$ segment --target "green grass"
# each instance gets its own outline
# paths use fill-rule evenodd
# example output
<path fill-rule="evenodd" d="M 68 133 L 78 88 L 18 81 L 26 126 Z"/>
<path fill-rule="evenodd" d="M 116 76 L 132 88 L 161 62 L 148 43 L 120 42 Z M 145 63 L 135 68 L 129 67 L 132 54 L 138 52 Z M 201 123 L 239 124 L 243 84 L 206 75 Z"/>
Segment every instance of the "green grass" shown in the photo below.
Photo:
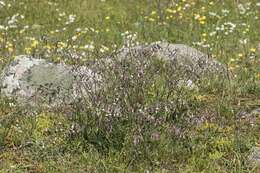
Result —
<path fill-rule="evenodd" d="M 145 78 L 134 80 L 135 86 L 124 89 L 131 94 L 120 102 L 126 118 L 108 118 L 102 111 L 102 107 L 87 107 L 87 105 L 79 105 L 73 110 L 58 112 L 40 111 L 34 112 L 12 105 L 12 101 L 5 98 L 0 98 L 0 172 L 182 172 L 224 172 L 229 173 L 256 172 L 260 169 L 250 167 L 246 160 L 251 148 L 260 144 L 259 115 L 248 116 L 247 118 L 240 118 L 239 113 L 243 111 L 249 112 L 260 106 L 260 61 L 259 57 L 260 41 L 259 33 L 260 21 L 260 2 L 256 0 L 235 1 L 231 0 L 221 1 L 187 0 L 178 1 L 158 0 L 107 0 L 103 2 L 99 0 L 43 0 L 39 1 L 31 0 L 0 0 L 0 69 L 13 59 L 15 55 L 25 54 L 40 55 L 57 62 L 62 61 L 75 64 L 63 54 L 69 51 L 88 54 L 79 55 L 83 63 L 101 55 L 106 55 L 123 46 L 127 41 L 126 36 L 130 37 L 131 44 L 142 43 L 149 43 L 154 41 L 163 40 L 173 43 L 183 43 L 194 47 L 210 55 L 227 66 L 233 74 L 230 80 L 205 80 L 198 82 L 199 90 L 190 90 L 186 88 L 176 88 L 170 97 L 166 99 L 163 88 L 169 71 L 161 70 L 159 76 L 154 75 L 151 81 L 153 85 L 144 84 Z M 156 121 L 150 120 L 138 114 L 137 108 L 151 106 L 157 103 L 165 103 L 170 100 L 177 107 L 171 107 L 174 111 L 170 113 L 162 108 L 157 111 L 152 111 Z M 109 105 L 118 93 L 108 92 L 102 98 L 108 102 L 103 103 Z M 115 75 L 115 81 L 111 83 L 111 87 L 117 87 L 126 81 Z M 70 15 L 76 15 L 72 23 L 66 24 Z M 17 21 L 10 22 L 10 18 L 17 13 Z M 142 101 L 138 96 L 141 88 L 144 97 Z M 193 121 L 187 121 L 192 115 L 198 118 Z M 165 92 L 169 92 L 172 88 L 168 87 Z M 130 113 L 129 107 L 135 111 Z M 3 8 L 1 2 L 6 3 Z M 6 26 L 10 28 L 1 29 Z"/>

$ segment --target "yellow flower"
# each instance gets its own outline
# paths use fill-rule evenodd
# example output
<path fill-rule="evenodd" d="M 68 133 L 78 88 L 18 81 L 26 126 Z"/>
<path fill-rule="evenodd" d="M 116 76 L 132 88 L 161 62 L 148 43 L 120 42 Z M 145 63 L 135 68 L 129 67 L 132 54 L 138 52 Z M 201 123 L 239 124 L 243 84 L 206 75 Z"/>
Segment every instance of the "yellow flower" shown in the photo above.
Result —
<path fill-rule="evenodd" d="M 236 61 L 233 57 L 232 59 L 231 57 L 230 62 L 232 62 Z"/>
<path fill-rule="evenodd" d="M 36 48 L 38 46 L 39 42 L 38 41 L 34 39 L 35 40 L 32 40 L 31 46 L 32 48 Z"/>
<path fill-rule="evenodd" d="M 105 19 L 108 20 L 110 19 L 110 16 L 106 16 Z"/>
<path fill-rule="evenodd" d="M 206 16 L 201 16 L 199 19 L 199 21 L 206 20 Z"/>
<path fill-rule="evenodd" d="M 25 52 L 28 54 L 30 54 L 32 50 L 31 48 L 25 48 Z"/>
<path fill-rule="evenodd" d="M 201 25 L 202 23 L 202 25 L 206 23 L 206 16 L 200 16 L 200 14 L 195 14 L 194 16 L 195 20 L 198 20 Z"/>
<path fill-rule="evenodd" d="M 58 42 L 57 47 L 60 48 L 64 48 L 68 45 L 66 43 L 62 42 Z"/>
<path fill-rule="evenodd" d="M 44 47 L 47 48 L 49 50 L 51 50 L 51 45 L 48 44 Z"/>
<path fill-rule="evenodd" d="M 200 24 L 204 25 L 205 23 L 205 21 L 200 21 Z"/>
<path fill-rule="evenodd" d="M 242 55 L 244 54 L 240 53 L 239 52 L 238 57 L 242 58 L 244 56 Z"/>
<path fill-rule="evenodd" d="M 152 11 L 151 14 L 151 15 L 155 15 L 157 12 L 156 11 Z"/>
<path fill-rule="evenodd" d="M 174 10 L 168 8 L 167 7 L 166 12 L 171 13 L 176 13 L 178 11 Z"/>
<path fill-rule="evenodd" d="M 255 75 L 255 77 L 260 79 L 260 73 L 259 73 Z"/>
<path fill-rule="evenodd" d="M 207 99 L 208 98 L 204 95 L 197 95 L 196 98 L 197 100 L 202 101 L 206 101 Z"/>
<path fill-rule="evenodd" d="M 198 14 L 194 14 L 195 21 L 196 19 L 197 21 L 200 17 L 200 15 Z"/>
<path fill-rule="evenodd" d="M 251 47 L 250 52 L 255 53 L 256 52 L 256 48 L 252 48 Z"/>
<path fill-rule="evenodd" d="M 13 52 L 13 48 L 12 47 L 8 47 L 8 52 L 12 53 Z"/>
<path fill-rule="evenodd" d="M 150 22 L 154 22 L 156 20 L 154 18 L 150 18 L 148 19 Z"/>

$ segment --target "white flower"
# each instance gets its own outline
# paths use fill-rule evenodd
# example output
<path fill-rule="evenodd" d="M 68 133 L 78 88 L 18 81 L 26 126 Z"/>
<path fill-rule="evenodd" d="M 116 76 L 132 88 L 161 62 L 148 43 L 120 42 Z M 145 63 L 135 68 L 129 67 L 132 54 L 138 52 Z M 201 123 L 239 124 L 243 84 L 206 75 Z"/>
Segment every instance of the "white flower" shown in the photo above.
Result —
<path fill-rule="evenodd" d="M 19 16 L 18 12 L 17 14 L 13 15 L 10 20 L 9 19 L 7 23 L 9 24 L 7 25 L 12 25 L 16 23 L 18 21 L 17 18 Z"/>
<path fill-rule="evenodd" d="M 77 40 L 78 37 L 76 35 L 72 37 L 73 42 L 74 41 Z"/>
<path fill-rule="evenodd" d="M 68 20 L 65 24 L 67 25 L 73 23 L 76 19 L 76 15 L 72 14 L 70 14 Z"/>
<path fill-rule="evenodd" d="M 0 30 L 6 30 L 6 27 L 2 25 L 0 25 Z"/>
<path fill-rule="evenodd" d="M 238 4 L 239 13 L 243 15 L 244 14 L 246 13 L 246 10 L 244 6 L 242 5 L 244 4 Z"/>
<path fill-rule="evenodd" d="M 248 40 L 246 39 L 242 39 L 244 40 L 240 40 L 238 41 L 242 44 L 247 44 Z"/>
<path fill-rule="evenodd" d="M 214 32 L 210 32 L 209 35 L 212 36 L 216 35 L 216 31 L 212 31 Z"/>
<path fill-rule="evenodd" d="M 79 32 L 83 29 L 79 28 L 76 28 L 75 31 L 77 32 Z"/>
<path fill-rule="evenodd" d="M 222 13 L 224 16 L 228 16 L 228 15 L 230 12 L 230 10 L 224 9 L 223 8 Z"/>
<path fill-rule="evenodd" d="M 91 44 L 88 44 L 83 47 L 85 48 L 83 49 L 94 50 L 95 47 Z"/>
<path fill-rule="evenodd" d="M 59 13 L 59 16 L 62 17 L 66 15 L 66 13 L 64 11 L 63 13 Z"/>
<path fill-rule="evenodd" d="M 209 12 L 209 15 L 214 17 L 221 18 L 219 15 L 213 12 Z"/>
<path fill-rule="evenodd" d="M 0 1 L 0 7 L 4 7 L 6 5 L 4 1 Z"/>

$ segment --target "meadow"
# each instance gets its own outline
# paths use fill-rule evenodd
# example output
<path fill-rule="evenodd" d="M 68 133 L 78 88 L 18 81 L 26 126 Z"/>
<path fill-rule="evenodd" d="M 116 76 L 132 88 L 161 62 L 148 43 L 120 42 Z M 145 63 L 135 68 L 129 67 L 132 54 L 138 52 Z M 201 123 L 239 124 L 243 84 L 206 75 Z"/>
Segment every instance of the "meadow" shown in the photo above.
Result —
<path fill-rule="evenodd" d="M 175 88 L 171 98 L 165 98 L 161 90 L 161 82 L 155 83 L 156 87 L 148 87 L 144 92 L 145 98 L 142 105 L 138 105 L 138 92 L 142 83 L 135 78 L 129 80 L 136 85 L 116 92 L 106 93 L 108 98 L 114 98 L 116 94 L 132 93 L 120 101 L 125 105 L 124 118 L 115 118 L 102 112 L 102 107 L 89 107 L 83 104 L 75 105 L 75 109 L 69 112 L 57 110 L 28 110 L 18 105 L 10 99 L 0 96 L 0 172 L 100 172 L 159 172 L 164 173 L 169 172 L 192 173 L 197 172 L 214 173 L 240 173 L 253 172 L 258 173 L 260 169 L 249 164 L 248 157 L 253 147 L 260 147 L 260 113 L 251 112 L 260 107 L 260 0 L 97 0 L 0 0 L 0 72 L 17 55 L 26 54 L 47 59 L 56 63 L 63 62 L 70 64 L 86 64 L 92 60 L 109 55 L 121 47 L 150 43 L 156 41 L 166 41 L 172 43 L 182 43 L 196 48 L 225 65 L 230 72 L 230 77 L 226 79 L 206 79 L 199 82 L 197 90 L 190 90 L 186 88 Z M 146 108 L 155 103 L 159 105 L 159 110 L 148 110 L 153 113 L 150 117 L 139 115 L 137 109 L 142 109 L 146 114 Z M 169 101 L 175 105 L 174 110 L 170 113 L 160 107 Z M 114 86 L 125 82 L 116 77 Z M 160 70 L 161 76 L 165 75 L 165 70 Z M 146 81 L 145 77 L 140 81 Z"/>

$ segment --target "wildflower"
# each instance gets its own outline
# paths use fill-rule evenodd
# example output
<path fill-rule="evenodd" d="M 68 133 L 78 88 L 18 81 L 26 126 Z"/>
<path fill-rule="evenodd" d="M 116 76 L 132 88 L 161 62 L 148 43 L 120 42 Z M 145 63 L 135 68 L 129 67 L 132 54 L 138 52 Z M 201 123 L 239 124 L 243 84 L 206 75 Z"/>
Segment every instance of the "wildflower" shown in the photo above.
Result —
<path fill-rule="evenodd" d="M 76 35 L 75 34 L 72 38 L 73 41 L 77 40 L 78 36 Z"/>
<path fill-rule="evenodd" d="M 201 16 L 199 19 L 200 21 L 205 20 L 206 20 L 206 16 Z"/>
<path fill-rule="evenodd" d="M 248 43 L 248 39 L 242 39 L 244 40 L 240 40 L 238 41 L 242 44 L 247 44 Z"/>
<path fill-rule="evenodd" d="M 91 51 L 94 50 L 95 47 L 91 44 L 88 44 L 83 47 L 83 48 Z"/>
<path fill-rule="evenodd" d="M 148 19 L 150 22 L 154 22 L 156 20 L 154 18 L 150 18 Z"/>
<path fill-rule="evenodd" d="M 58 42 L 57 47 L 62 49 L 67 46 L 67 44 L 63 42 L 59 41 L 61 42 Z"/>
<path fill-rule="evenodd" d="M 257 79 L 258 77 L 260 80 L 260 73 L 259 73 L 255 75 Z"/>
<path fill-rule="evenodd" d="M 166 12 L 171 13 L 176 13 L 178 11 L 174 10 L 168 8 L 167 7 Z"/>
<path fill-rule="evenodd" d="M 45 47 L 46 49 L 51 50 L 51 45 L 47 44 Z"/>
<path fill-rule="evenodd" d="M 31 48 L 26 48 L 24 49 L 27 54 L 30 54 L 32 50 Z"/>
<path fill-rule="evenodd" d="M 62 17 L 66 15 L 66 13 L 64 11 L 63 13 L 59 13 L 59 16 Z"/>
<path fill-rule="evenodd" d="M 210 32 L 209 35 L 212 36 L 216 35 L 216 31 L 212 31 L 214 32 Z"/>
<path fill-rule="evenodd" d="M 110 16 L 106 16 L 105 19 L 108 20 L 110 19 Z"/>
<path fill-rule="evenodd" d="M 13 52 L 13 44 L 7 41 L 6 46 L 5 46 L 10 53 Z"/>
<path fill-rule="evenodd" d="M 194 16 L 195 20 L 197 20 L 201 17 L 200 16 L 199 14 L 195 14 Z"/>
<path fill-rule="evenodd" d="M 232 62 L 236 61 L 233 57 L 232 59 L 231 57 L 230 62 Z"/>
<path fill-rule="evenodd" d="M 14 24 L 18 21 L 17 18 L 20 14 L 16 13 L 18 14 L 13 15 L 10 20 L 7 21 L 7 22 L 9 26 Z"/>
<path fill-rule="evenodd" d="M 0 2 L 0 7 L 4 7 L 6 5 L 5 2 L 1 1 Z"/>
<path fill-rule="evenodd" d="M 205 21 L 200 21 L 200 24 L 204 25 L 205 23 Z"/>
<path fill-rule="evenodd" d="M 246 10 L 244 6 L 242 5 L 244 4 L 238 4 L 239 13 L 243 15 L 244 14 L 246 13 Z"/>
<path fill-rule="evenodd" d="M 103 52 L 109 51 L 109 48 L 105 46 L 102 45 L 100 49 L 100 52 L 105 53 Z"/>
<path fill-rule="evenodd" d="M 202 23 L 202 25 L 206 23 L 206 16 L 200 16 L 199 14 L 195 14 L 194 16 L 195 20 L 198 20 L 201 25 Z"/>
<path fill-rule="evenodd" d="M 206 16 L 202 16 L 198 19 L 200 23 L 201 24 L 205 24 Z"/>
<path fill-rule="evenodd" d="M 81 32 L 82 29 L 80 28 L 76 28 L 75 31 L 77 32 Z"/>
<path fill-rule="evenodd" d="M 244 54 L 240 53 L 239 52 L 238 57 L 242 58 L 244 56 L 242 55 Z"/>
<path fill-rule="evenodd" d="M 156 11 L 152 11 L 151 14 L 151 15 L 155 15 L 156 13 Z"/>
<path fill-rule="evenodd" d="M 31 46 L 32 48 L 36 48 L 38 46 L 39 42 L 37 40 L 33 39 L 32 42 Z"/>
<path fill-rule="evenodd" d="M 256 52 L 256 48 L 252 48 L 251 47 L 250 52 L 255 53 Z"/>
<path fill-rule="evenodd" d="M 76 19 L 76 15 L 72 14 L 70 16 L 69 14 L 69 19 L 68 20 L 65 24 L 67 25 L 73 23 Z"/>

